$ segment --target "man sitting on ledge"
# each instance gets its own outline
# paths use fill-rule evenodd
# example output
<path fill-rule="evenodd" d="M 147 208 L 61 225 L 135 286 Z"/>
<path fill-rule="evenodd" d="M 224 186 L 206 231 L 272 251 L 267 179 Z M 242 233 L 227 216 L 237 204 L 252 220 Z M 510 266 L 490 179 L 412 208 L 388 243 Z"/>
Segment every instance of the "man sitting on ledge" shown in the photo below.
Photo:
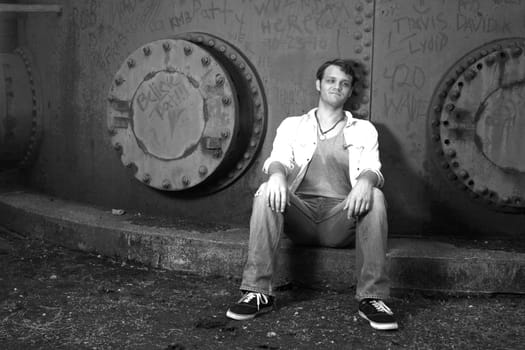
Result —
<path fill-rule="evenodd" d="M 231 306 L 226 313 L 227 317 L 237 320 L 246 320 L 273 309 L 275 302 L 272 280 L 280 237 L 285 225 L 287 234 L 294 243 L 302 245 L 333 247 L 346 247 L 355 244 L 357 284 L 355 297 L 359 302 L 359 315 L 368 321 L 373 328 L 383 330 L 397 329 L 398 325 L 393 313 L 383 300 L 389 297 L 389 281 L 386 273 L 387 221 L 385 200 L 380 188 L 384 182 L 379 157 L 377 131 L 369 121 L 355 119 L 350 112 L 343 110 L 343 105 L 351 95 L 356 78 L 350 60 L 336 59 L 321 64 L 316 75 L 316 88 L 319 92 L 318 106 L 304 115 L 286 118 L 278 128 L 270 157 L 265 162 L 263 169 L 269 176 L 267 182 L 263 183 L 255 193 L 250 224 L 250 234 L 247 259 L 240 288 L 244 294 L 239 301 Z"/>

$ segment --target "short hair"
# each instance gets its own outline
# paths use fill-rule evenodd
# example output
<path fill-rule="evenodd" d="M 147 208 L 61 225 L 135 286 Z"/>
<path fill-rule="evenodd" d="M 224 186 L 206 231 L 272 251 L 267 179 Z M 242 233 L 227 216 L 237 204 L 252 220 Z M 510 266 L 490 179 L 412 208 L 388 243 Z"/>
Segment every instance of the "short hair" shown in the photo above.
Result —
<path fill-rule="evenodd" d="M 356 81 L 356 75 L 354 69 L 352 68 L 353 62 L 347 59 L 343 59 L 337 58 L 339 59 L 334 59 L 324 62 L 318 69 L 316 73 L 316 80 L 322 80 L 326 69 L 332 65 L 337 66 L 346 74 L 352 77 L 352 88 Z"/>

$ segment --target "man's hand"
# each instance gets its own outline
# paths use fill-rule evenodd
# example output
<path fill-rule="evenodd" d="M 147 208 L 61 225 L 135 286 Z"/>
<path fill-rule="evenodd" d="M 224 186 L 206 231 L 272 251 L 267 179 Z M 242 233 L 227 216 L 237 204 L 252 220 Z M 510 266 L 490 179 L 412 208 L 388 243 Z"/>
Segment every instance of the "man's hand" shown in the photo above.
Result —
<path fill-rule="evenodd" d="M 285 175 L 279 172 L 271 174 L 267 182 L 266 192 L 266 196 L 268 204 L 273 211 L 283 213 L 289 200 L 288 193 L 287 184 Z"/>
<path fill-rule="evenodd" d="M 270 175 L 267 182 L 266 192 L 265 194 L 267 202 L 271 209 L 276 212 L 284 212 L 285 208 L 289 201 L 288 191 L 286 177 L 286 171 L 283 165 L 278 162 L 272 162 L 269 166 L 268 172 Z"/>
<path fill-rule="evenodd" d="M 374 186 L 377 181 L 377 175 L 372 172 L 367 172 L 358 178 L 356 185 L 352 189 L 346 199 L 344 209 L 348 211 L 347 214 L 348 220 L 352 217 L 358 217 L 365 214 L 370 210 L 372 206 L 373 190 Z"/>

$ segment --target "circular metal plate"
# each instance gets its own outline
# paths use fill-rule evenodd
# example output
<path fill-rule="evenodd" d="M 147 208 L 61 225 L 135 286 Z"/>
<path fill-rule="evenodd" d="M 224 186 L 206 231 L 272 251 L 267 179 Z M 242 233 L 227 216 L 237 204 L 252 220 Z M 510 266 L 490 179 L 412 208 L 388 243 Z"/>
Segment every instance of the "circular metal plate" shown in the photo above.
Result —
<path fill-rule="evenodd" d="M 128 166 L 136 165 L 137 171 L 135 176 L 140 180 L 155 188 L 165 190 L 178 190 L 187 189 L 197 186 L 213 175 L 233 148 L 232 136 L 238 134 L 239 120 L 237 94 L 228 71 L 210 53 L 190 41 L 168 39 L 151 42 L 132 53 L 122 65 L 115 76 L 108 100 L 108 127 L 112 135 L 112 142 L 115 148 L 122 152 L 121 161 Z"/>
<path fill-rule="evenodd" d="M 504 211 L 523 211 L 525 207 L 525 157 L 525 140 L 523 136 L 525 129 L 525 39 L 508 39 L 491 43 L 471 52 L 456 64 L 446 75 L 436 90 L 431 105 L 433 117 L 431 123 L 432 136 L 441 165 L 448 178 L 470 193 L 471 197 L 491 205 L 496 209 Z"/>

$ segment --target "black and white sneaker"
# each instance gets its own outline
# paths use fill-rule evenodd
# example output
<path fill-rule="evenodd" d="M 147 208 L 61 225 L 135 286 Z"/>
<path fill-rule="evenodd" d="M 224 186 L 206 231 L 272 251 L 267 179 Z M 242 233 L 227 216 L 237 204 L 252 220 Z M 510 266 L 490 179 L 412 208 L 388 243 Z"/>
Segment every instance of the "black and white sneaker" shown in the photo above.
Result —
<path fill-rule="evenodd" d="M 378 299 L 362 299 L 359 304 L 359 315 L 363 318 L 369 321 L 371 327 L 378 330 L 398 330 L 398 324 L 392 311 L 382 300 Z"/>
<path fill-rule="evenodd" d="M 237 303 L 231 306 L 228 310 L 226 314 L 227 317 L 236 320 L 246 320 L 251 319 L 260 314 L 268 312 L 273 310 L 273 297 L 260 293 L 252 292 L 246 292 Z"/>

